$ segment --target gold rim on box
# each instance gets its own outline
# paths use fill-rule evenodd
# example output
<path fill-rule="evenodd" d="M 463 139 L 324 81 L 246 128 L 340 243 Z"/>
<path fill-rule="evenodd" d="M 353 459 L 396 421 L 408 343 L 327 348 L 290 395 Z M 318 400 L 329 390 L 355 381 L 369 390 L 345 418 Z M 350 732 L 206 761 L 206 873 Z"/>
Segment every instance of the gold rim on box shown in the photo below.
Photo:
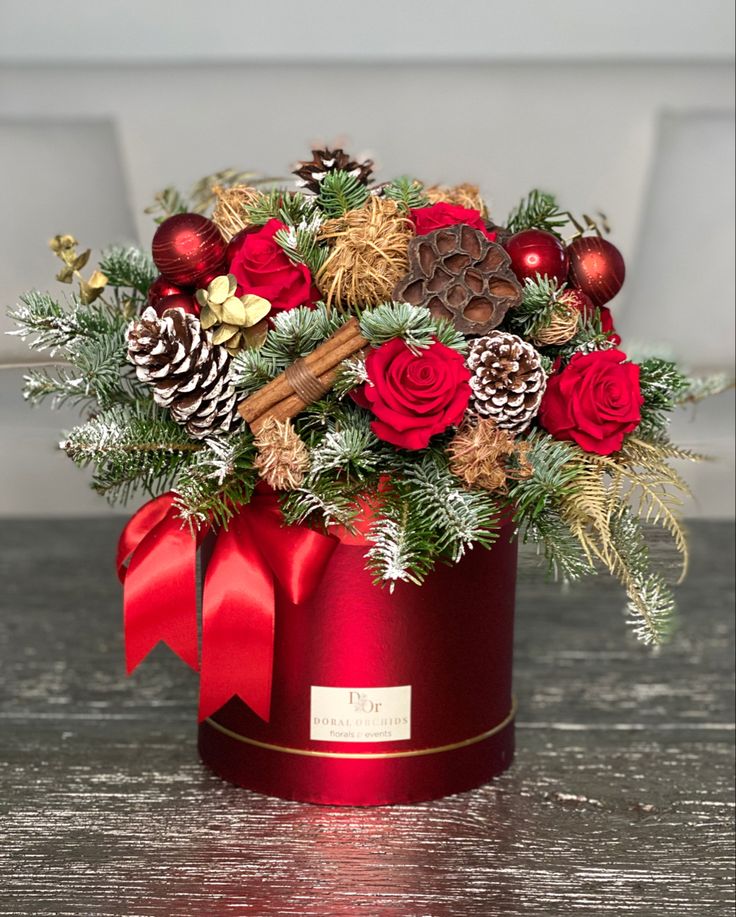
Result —
<path fill-rule="evenodd" d="M 366 760 L 416 757 L 441 753 L 460 749 L 481 742 L 500 732 L 512 722 L 515 716 L 517 707 L 516 699 L 512 698 L 511 709 L 505 718 L 498 724 L 490 729 L 470 738 L 446 745 L 405 751 L 368 753 L 333 752 L 303 749 L 263 742 L 240 734 L 224 726 L 210 717 L 203 721 L 223 734 L 240 742 L 266 750 L 295 755 L 325 758 Z"/>

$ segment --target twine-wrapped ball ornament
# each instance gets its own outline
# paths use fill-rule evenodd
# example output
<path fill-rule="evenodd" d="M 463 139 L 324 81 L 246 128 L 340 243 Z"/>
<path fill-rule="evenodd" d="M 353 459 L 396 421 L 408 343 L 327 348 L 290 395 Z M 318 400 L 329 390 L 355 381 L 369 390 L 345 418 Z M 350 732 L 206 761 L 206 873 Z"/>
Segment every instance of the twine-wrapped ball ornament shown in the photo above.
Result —
<path fill-rule="evenodd" d="M 390 299 L 395 285 L 408 269 L 408 246 L 413 234 L 413 226 L 410 220 L 393 200 L 372 196 L 363 208 L 347 212 L 344 216 L 324 222 L 320 230 L 319 240 L 330 244 L 331 250 L 316 276 L 315 281 L 327 304 L 347 309 L 352 307 L 373 306 Z"/>
<path fill-rule="evenodd" d="M 450 186 L 437 184 L 424 189 L 425 194 L 429 200 L 430 204 L 445 202 L 466 208 L 480 211 L 483 217 L 487 216 L 487 209 L 481 196 L 479 186 L 468 183 L 464 183 L 454 186 Z"/>
<path fill-rule="evenodd" d="M 228 187 L 217 185 L 212 189 L 216 199 L 216 203 L 212 215 L 212 219 L 219 229 L 224 239 L 227 243 L 238 233 L 251 225 L 247 217 L 247 208 L 255 203 L 261 195 L 257 189 L 247 185 L 235 185 Z"/>
<path fill-rule="evenodd" d="M 581 314 L 574 301 L 566 299 L 566 292 L 562 292 L 557 301 L 547 324 L 535 330 L 532 341 L 539 346 L 560 346 L 568 342 L 575 336 L 580 322 Z"/>
<path fill-rule="evenodd" d="M 532 345 L 516 335 L 496 330 L 471 342 L 466 362 L 472 374 L 469 383 L 472 393 L 469 406 L 470 414 L 491 418 L 499 428 L 508 430 L 517 434 L 526 430 L 539 409 L 546 386 L 547 378 L 538 353 Z"/>

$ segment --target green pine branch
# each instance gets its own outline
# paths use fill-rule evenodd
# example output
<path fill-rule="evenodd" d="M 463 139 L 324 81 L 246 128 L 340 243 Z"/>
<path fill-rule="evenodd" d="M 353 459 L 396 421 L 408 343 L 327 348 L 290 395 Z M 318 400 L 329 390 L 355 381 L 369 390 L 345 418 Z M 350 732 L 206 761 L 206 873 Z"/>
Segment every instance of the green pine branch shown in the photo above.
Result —
<path fill-rule="evenodd" d="M 488 548 L 497 537 L 499 522 L 498 506 L 485 491 L 474 491 L 463 487 L 461 481 L 450 472 L 446 456 L 442 451 L 429 450 L 419 454 L 418 458 L 407 463 L 402 470 L 400 487 L 409 501 L 413 513 L 417 515 L 426 531 L 433 534 L 434 547 L 438 554 L 456 562 L 476 543 Z"/>
<path fill-rule="evenodd" d="M 258 479 L 258 474 L 254 466 L 255 448 L 250 430 L 244 425 L 228 436 L 213 436 L 204 441 L 191 460 L 181 470 L 174 487 L 176 495 L 175 502 L 180 516 L 193 530 L 209 523 L 225 527 L 241 505 L 249 502 Z"/>
<path fill-rule="evenodd" d="M 136 403 L 129 406 L 116 405 L 100 412 L 90 419 L 70 431 L 60 445 L 69 457 L 80 467 L 93 466 L 92 487 L 112 503 L 126 503 L 134 493 L 141 492 L 154 496 L 170 488 L 180 471 L 201 446 L 191 440 L 182 427 L 171 420 L 169 414 L 149 401 Z"/>
<path fill-rule="evenodd" d="M 534 189 L 524 198 L 510 214 L 507 221 L 507 227 L 513 234 L 528 229 L 540 229 L 551 233 L 561 239 L 560 229 L 570 221 L 567 214 L 561 211 L 555 197 L 551 194 Z"/>
<path fill-rule="evenodd" d="M 366 185 L 348 171 L 336 170 L 327 173 L 320 185 L 320 192 L 316 199 L 319 207 L 327 218 L 336 218 L 342 216 L 349 211 L 358 209 L 364 205 L 370 196 L 370 192 Z"/>
<path fill-rule="evenodd" d="M 137 382 L 127 361 L 125 334 L 127 320 L 124 311 L 114 304 L 98 301 L 84 305 L 76 296 L 62 303 L 47 294 L 34 291 L 21 297 L 21 304 L 8 313 L 19 327 L 15 333 L 28 341 L 30 348 L 60 358 L 58 367 L 30 370 L 25 379 L 25 397 L 35 404 L 50 396 L 56 404 L 67 401 L 74 403 L 93 402 L 104 408 L 116 403 L 126 403 L 151 395 Z"/>
<path fill-rule="evenodd" d="M 675 363 L 658 358 L 650 358 L 639 364 L 640 375 L 639 379 L 641 394 L 644 399 L 641 409 L 641 420 L 636 435 L 645 439 L 656 442 L 666 441 L 671 412 L 682 400 L 690 390 L 691 382 L 678 368 Z"/>
<path fill-rule="evenodd" d="M 288 226 L 309 225 L 316 219 L 320 218 L 315 199 L 307 196 L 300 192 L 290 192 L 280 188 L 275 188 L 262 193 L 255 202 L 245 208 L 245 213 L 249 223 L 256 225 L 265 225 L 270 219 L 276 219 Z"/>
<path fill-rule="evenodd" d="M 411 510 L 408 502 L 398 503 L 390 501 L 387 506 L 382 507 L 382 516 L 370 528 L 368 536 L 371 546 L 366 554 L 367 567 L 373 575 L 376 586 L 388 584 L 391 591 L 399 581 L 420 585 L 433 568 L 435 563 L 434 542 L 427 540 L 426 530 Z"/>
<path fill-rule="evenodd" d="M 649 547 L 639 518 L 625 505 L 621 505 L 619 511 L 611 515 L 610 521 L 613 561 L 611 572 L 618 577 L 626 589 L 628 599 L 627 610 L 628 620 L 638 639 L 647 645 L 660 645 L 668 640 L 675 626 L 675 601 L 672 591 L 659 571 L 652 569 Z"/>
<path fill-rule="evenodd" d="M 324 263 L 329 253 L 328 247 L 318 241 L 319 221 L 313 221 L 308 224 L 302 223 L 295 227 L 289 226 L 276 232 L 273 238 L 293 262 L 306 265 L 313 277 L 317 273 Z"/>
<path fill-rule="evenodd" d="M 538 274 L 534 279 L 526 278 L 523 285 L 522 298 L 521 302 L 507 313 L 505 325 L 514 333 L 527 339 L 532 339 L 540 329 L 548 326 L 557 311 L 562 308 L 559 300 L 562 293 L 565 289 L 565 284 L 560 285 L 556 278 L 550 278 Z"/>
<path fill-rule="evenodd" d="M 402 337 L 410 348 L 417 350 L 423 349 L 438 341 L 451 348 L 463 352 L 467 349 L 467 342 L 463 334 L 457 331 L 451 322 L 433 317 L 425 307 L 412 305 L 404 302 L 388 302 L 363 312 L 360 317 L 361 332 L 373 346 L 378 346 L 396 337 Z"/>
<path fill-rule="evenodd" d="M 554 508 L 560 499 L 575 490 L 581 470 L 578 451 L 573 444 L 555 439 L 542 430 L 534 430 L 528 437 L 526 441 L 528 447 L 527 458 L 532 470 L 531 475 L 513 482 L 509 488 L 508 500 L 515 508 L 516 521 L 522 524 L 534 521 Z"/>
<path fill-rule="evenodd" d="M 49 294 L 38 291 L 31 291 L 20 296 L 20 305 L 8 311 L 8 315 L 18 326 L 18 330 L 10 333 L 23 338 L 32 349 L 41 352 L 47 351 L 52 357 L 60 353 L 72 356 L 75 347 L 82 341 L 93 342 L 104 338 L 121 336 L 128 321 L 121 311 L 98 300 L 92 304 L 84 305 L 75 295 L 63 303 Z"/>
<path fill-rule="evenodd" d="M 574 582 L 587 575 L 595 572 L 595 567 L 585 553 L 582 547 L 556 509 L 551 506 L 547 506 L 532 518 L 524 519 L 520 526 L 520 535 L 522 542 L 536 544 L 543 555 L 546 562 L 548 575 L 564 582 Z"/>
<path fill-rule="evenodd" d="M 127 288 L 134 290 L 145 296 L 150 286 L 156 278 L 158 271 L 148 253 L 134 246 L 113 246 L 103 251 L 98 268 L 107 276 L 109 286 Z"/>
<path fill-rule="evenodd" d="M 384 456 L 384 448 L 370 428 L 371 415 L 347 403 L 341 412 L 344 420 L 325 432 L 314 445 L 310 452 L 310 464 L 308 481 L 327 474 L 337 475 L 348 484 L 366 479 L 379 473 Z"/>
<path fill-rule="evenodd" d="M 358 501 L 364 489 L 364 484 L 350 487 L 336 476 L 325 474 L 311 479 L 301 488 L 287 492 L 281 499 L 281 506 L 286 524 L 308 524 L 320 528 L 331 525 L 343 526 L 350 531 L 354 530 L 355 520 L 359 513 Z"/>
<path fill-rule="evenodd" d="M 395 201 L 405 212 L 428 206 L 430 201 L 424 190 L 424 185 L 416 179 L 406 176 L 401 176 L 385 184 L 381 189 L 383 197 Z"/>

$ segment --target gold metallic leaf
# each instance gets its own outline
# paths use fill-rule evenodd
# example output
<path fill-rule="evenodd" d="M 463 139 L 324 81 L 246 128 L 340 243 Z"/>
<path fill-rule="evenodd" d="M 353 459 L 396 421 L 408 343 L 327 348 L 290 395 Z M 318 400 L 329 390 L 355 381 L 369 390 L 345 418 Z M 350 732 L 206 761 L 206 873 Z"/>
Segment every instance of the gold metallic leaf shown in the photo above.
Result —
<path fill-rule="evenodd" d="M 254 326 L 268 315 L 271 310 L 271 303 L 264 298 L 253 294 L 248 294 L 241 299 L 245 314 L 245 320 L 241 323 L 248 327 Z"/>
<path fill-rule="evenodd" d="M 238 297 L 230 297 L 222 304 L 222 321 L 236 326 L 241 326 L 247 324 L 247 314 L 245 305 Z"/>
<path fill-rule="evenodd" d="M 230 295 L 230 283 L 228 275 L 221 275 L 214 278 L 210 283 L 207 289 L 207 298 L 212 305 L 220 305 L 224 303 Z"/>
<path fill-rule="evenodd" d="M 88 249 L 81 254 L 74 257 L 72 262 L 72 266 L 75 271 L 79 271 L 87 264 L 92 250 Z"/>
<path fill-rule="evenodd" d="M 196 301 L 200 306 L 201 308 L 205 308 L 208 304 L 208 295 L 206 289 L 198 289 L 195 294 Z"/>
<path fill-rule="evenodd" d="M 239 333 L 239 328 L 236 326 L 228 324 L 222 324 L 213 332 L 212 342 L 215 344 L 223 344 L 231 339 L 235 334 Z"/>
<path fill-rule="evenodd" d="M 64 250 L 74 249 L 78 244 L 76 238 L 68 234 L 59 234 L 49 241 L 49 246 L 54 253 L 58 254 Z"/>
<path fill-rule="evenodd" d="M 102 288 L 97 288 L 90 286 L 90 284 L 82 279 L 80 279 L 80 287 L 79 298 L 83 305 L 88 305 L 95 301 L 102 293 Z"/>
<path fill-rule="evenodd" d="M 108 278 L 105 274 L 98 270 L 95 270 L 91 275 L 87 283 L 90 288 L 102 291 L 108 283 Z"/>
<path fill-rule="evenodd" d="M 262 346 L 266 339 L 268 331 L 268 322 L 264 319 L 251 327 L 244 330 L 243 335 L 246 346 L 252 349 L 256 349 Z"/>
<path fill-rule="evenodd" d="M 74 272 L 72 267 L 68 266 L 62 268 L 56 276 L 57 280 L 63 283 L 71 283 L 72 281 Z"/>
<path fill-rule="evenodd" d="M 218 317 L 211 307 L 205 303 L 201 309 L 199 318 L 202 329 L 206 330 L 219 323 Z M 201 293 L 205 291 L 197 291 Z"/>

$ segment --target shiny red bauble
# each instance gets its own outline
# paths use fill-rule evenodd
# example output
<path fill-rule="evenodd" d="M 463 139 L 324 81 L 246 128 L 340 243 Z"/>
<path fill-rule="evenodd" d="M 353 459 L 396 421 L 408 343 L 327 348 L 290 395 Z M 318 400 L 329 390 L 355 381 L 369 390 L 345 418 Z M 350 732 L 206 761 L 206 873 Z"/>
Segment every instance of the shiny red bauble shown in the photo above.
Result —
<path fill-rule="evenodd" d="M 560 301 L 576 309 L 586 320 L 594 315 L 594 306 L 591 300 L 582 290 L 572 287 L 564 290 L 559 297 Z"/>
<path fill-rule="evenodd" d="M 523 282 L 527 278 L 534 279 L 537 275 L 546 276 L 561 283 L 567 279 L 569 265 L 567 252 L 563 243 L 554 235 L 543 230 L 529 229 L 514 234 L 503 246 L 511 258 L 511 265 L 518 279 Z"/>
<path fill-rule="evenodd" d="M 158 276 L 153 282 L 148 290 L 147 297 L 147 302 L 149 306 L 155 306 L 159 299 L 163 297 L 181 294 L 187 292 L 181 287 L 172 283 L 162 276 Z"/>
<path fill-rule="evenodd" d="M 262 226 L 255 225 L 248 226 L 241 230 L 235 235 L 230 240 L 227 244 L 226 253 L 226 262 L 229 265 L 240 251 L 247 236 L 262 229 Z"/>
<path fill-rule="evenodd" d="M 199 307 L 193 295 L 183 293 L 161 297 L 156 302 L 151 304 L 159 318 L 163 315 L 165 311 L 174 308 L 180 309 L 187 313 L 195 315 L 199 315 Z"/>
<path fill-rule="evenodd" d="M 169 217 L 158 227 L 152 242 L 152 254 L 154 262 L 163 276 L 172 283 L 182 286 L 199 286 L 201 278 L 224 272 L 226 243 L 214 222 L 199 214 L 185 213 Z"/>
<path fill-rule="evenodd" d="M 625 277 L 625 263 L 620 251 L 610 242 L 598 236 L 583 237 L 574 240 L 568 247 L 570 263 L 570 281 L 590 298 L 594 305 L 601 306 L 613 298 L 619 291 L 623 285 Z"/>

